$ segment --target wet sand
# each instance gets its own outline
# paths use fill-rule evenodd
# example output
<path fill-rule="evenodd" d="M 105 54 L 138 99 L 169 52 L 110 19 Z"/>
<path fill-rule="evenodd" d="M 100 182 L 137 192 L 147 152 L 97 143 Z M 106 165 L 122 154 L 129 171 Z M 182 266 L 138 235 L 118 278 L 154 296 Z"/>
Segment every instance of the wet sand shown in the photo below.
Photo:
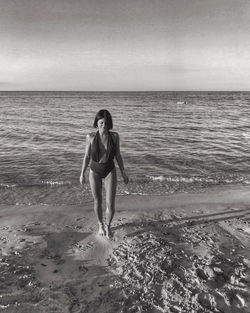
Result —
<path fill-rule="evenodd" d="M 0 310 L 4 312 L 80 312 L 188 312 L 201 313 L 205 312 L 246 313 L 250 311 L 250 186 L 228 186 L 217 188 L 211 188 L 199 193 L 155 196 L 140 196 L 130 195 L 117 197 L 116 212 L 113 224 L 113 239 L 97 236 L 97 226 L 91 202 L 81 206 L 56 206 L 46 205 L 24 206 L 0 206 L 0 239 L 1 245 L 0 268 Z"/>

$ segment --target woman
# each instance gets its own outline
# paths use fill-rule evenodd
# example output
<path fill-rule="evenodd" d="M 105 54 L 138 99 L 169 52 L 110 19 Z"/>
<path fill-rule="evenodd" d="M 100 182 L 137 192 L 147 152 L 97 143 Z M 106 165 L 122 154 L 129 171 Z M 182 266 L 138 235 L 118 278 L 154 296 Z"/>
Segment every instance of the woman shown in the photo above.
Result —
<path fill-rule="evenodd" d="M 80 177 L 80 183 L 85 184 L 85 173 L 90 161 L 89 181 L 94 200 L 94 209 L 98 220 L 99 228 L 99 234 L 103 236 L 104 234 L 109 239 L 111 235 L 110 227 L 115 211 L 115 200 L 117 181 L 116 169 L 113 161 L 115 157 L 119 167 L 125 184 L 127 184 L 129 180 L 125 172 L 122 158 L 120 152 L 119 133 L 109 131 L 113 128 L 113 124 L 111 114 L 106 110 L 100 110 L 96 115 L 93 126 L 98 128 L 97 132 L 88 134 L 86 138 L 86 144 L 85 155 L 83 160 L 82 169 Z M 104 227 L 102 209 L 102 182 L 104 181 L 106 196 L 106 227 Z"/>

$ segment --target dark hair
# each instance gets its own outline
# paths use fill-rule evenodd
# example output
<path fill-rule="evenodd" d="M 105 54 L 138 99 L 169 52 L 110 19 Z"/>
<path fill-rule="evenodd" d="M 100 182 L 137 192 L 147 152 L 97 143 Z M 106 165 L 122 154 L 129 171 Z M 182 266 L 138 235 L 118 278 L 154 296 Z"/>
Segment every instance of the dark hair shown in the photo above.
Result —
<path fill-rule="evenodd" d="M 108 130 L 112 129 L 113 128 L 113 124 L 112 117 L 109 111 L 104 109 L 99 111 L 98 111 L 96 115 L 94 120 L 93 127 L 97 127 L 97 123 L 99 119 L 105 118 L 105 119 L 107 122 Z"/>

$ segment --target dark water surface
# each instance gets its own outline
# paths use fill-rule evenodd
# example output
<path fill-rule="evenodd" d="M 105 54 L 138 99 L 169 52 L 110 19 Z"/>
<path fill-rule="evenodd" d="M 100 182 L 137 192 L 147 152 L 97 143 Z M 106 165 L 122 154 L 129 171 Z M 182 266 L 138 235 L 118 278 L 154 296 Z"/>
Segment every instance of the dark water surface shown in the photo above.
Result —
<path fill-rule="evenodd" d="M 86 134 L 94 130 L 92 126 L 95 114 L 99 109 L 106 108 L 111 112 L 114 122 L 114 131 L 119 132 L 121 140 L 121 149 L 124 161 L 131 183 L 126 186 L 119 182 L 118 193 L 159 194 L 180 191 L 188 191 L 212 185 L 233 183 L 250 184 L 250 92 L 124 92 L 118 93 L 104 92 L 0 92 L 0 171 L 1 203 L 81 203 L 91 198 L 88 184 L 82 187 L 78 184 L 84 150 Z M 121 182 L 121 176 L 117 177 Z"/>

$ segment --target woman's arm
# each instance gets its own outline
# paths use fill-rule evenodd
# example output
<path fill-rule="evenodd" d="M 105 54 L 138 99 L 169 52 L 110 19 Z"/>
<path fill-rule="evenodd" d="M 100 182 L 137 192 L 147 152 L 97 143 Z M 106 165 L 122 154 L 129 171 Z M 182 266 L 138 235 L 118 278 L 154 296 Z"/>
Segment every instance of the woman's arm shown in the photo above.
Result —
<path fill-rule="evenodd" d="M 89 133 L 86 137 L 86 141 L 85 154 L 83 160 L 81 173 L 80 178 L 80 184 L 84 184 L 85 182 L 85 173 L 88 166 L 90 160 L 91 144 L 90 136 Z"/>
<path fill-rule="evenodd" d="M 121 174 L 124 180 L 124 181 L 126 185 L 129 181 L 129 180 L 125 172 L 123 161 L 120 151 L 120 142 L 119 135 L 120 134 L 116 133 L 116 157 L 117 163 L 121 172 Z"/>

